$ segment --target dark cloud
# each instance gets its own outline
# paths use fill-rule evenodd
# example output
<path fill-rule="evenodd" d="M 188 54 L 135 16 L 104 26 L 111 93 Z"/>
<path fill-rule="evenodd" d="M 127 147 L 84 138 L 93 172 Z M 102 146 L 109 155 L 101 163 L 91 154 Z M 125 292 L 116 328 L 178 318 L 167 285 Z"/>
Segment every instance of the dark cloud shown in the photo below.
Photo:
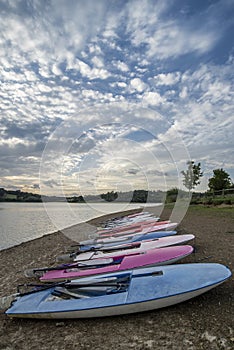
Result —
<path fill-rule="evenodd" d="M 1 135 L 3 139 L 8 140 L 6 139 L 17 138 L 22 139 L 22 142 L 26 140 L 30 141 L 34 141 L 43 140 L 47 138 L 55 128 L 62 120 L 59 118 L 55 118 L 55 120 L 46 119 L 46 118 L 37 121 L 23 120 L 8 120 L 7 118 L 3 117 L 1 121 L 2 135 Z"/>
<path fill-rule="evenodd" d="M 134 175 L 138 173 L 139 172 L 138 169 L 129 169 L 128 172 L 129 174 L 133 174 Z"/>
<path fill-rule="evenodd" d="M 50 179 L 52 180 L 43 181 L 43 184 L 51 188 L 58 187 L 59 186 L 58 182 L 54 181 L 56 180 Z"/>
<path fill-rule="evenodd" d="M 94 139 L 89 137 L 88 135 L 82 135 L 80 138 L 73 143 L 70 151 L 72 152 L 70 153 L 86 153 L 90 151 L 91 149 L 95 147 L 96 143 Z"/>
<path fill-rule="evenodd" d="M 168 176 L 168 174 L 162 171 L 156 170 L 149 170 L 147 173 L 147 174 L 159 176 L 161 177 L 162 176 Z"/>

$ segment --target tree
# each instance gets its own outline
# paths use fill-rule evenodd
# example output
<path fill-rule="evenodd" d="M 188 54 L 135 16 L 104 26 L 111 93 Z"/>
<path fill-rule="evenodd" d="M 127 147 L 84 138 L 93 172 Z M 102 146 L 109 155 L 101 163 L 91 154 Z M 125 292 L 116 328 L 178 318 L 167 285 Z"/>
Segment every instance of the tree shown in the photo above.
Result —
<path fill-rule="evenodd" d="M 213 170 L 213 177 L 209 179 L 208 186 L 209 187 L 211 191 L 218 191 L 232 187 L 233 184 L 232 183 L 230 176 L 226 171 L 221 168 L 219 169 L 217 169 Z"/>
<path fill-rule="evenodd" d="M 169 203 L 176 202 L 176 201 L 178 194 L 178 188 L 175 187 L 170 189 L 166 192 L 166 202 Z"/>
<path fill-rule="evenodd" d="M 199 180 L 203 175 L 203 173 L 201 171 L 201 164 L 199 163 L 196 165 L 194 161 L 189 161 L 187 162 L 188 166 L 188 169 L 185 171 L 181 171 L 184 177 L 183 182 L 184 186 L 189 190 L 189 192 L 199 184 L 200 184 L 200 180 Z"/>
<path fill-rule="evenodd" d="M 134 190 L 133 195 L 131 202 L 146 203 L 147 201 L 148 195 L 148 191 L 144 190 Z"/>
<path fill-rule="evenodd" d="M 109 192 L 105 193 L 107 194 L 101 194 L 101 198 L 105 200 L 106 201 L 110 202 L 116 200 L 118 197 L 118 193 L 113 191 Z"/>

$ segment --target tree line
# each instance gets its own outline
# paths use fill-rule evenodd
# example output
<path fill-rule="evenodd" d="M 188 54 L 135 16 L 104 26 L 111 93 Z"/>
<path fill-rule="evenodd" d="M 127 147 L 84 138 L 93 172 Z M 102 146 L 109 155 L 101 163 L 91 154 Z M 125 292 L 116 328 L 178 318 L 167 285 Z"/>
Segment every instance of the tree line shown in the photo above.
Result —
<path fill-rule="evenodd" d="M 167 202 L 175 202 L 179 191 L 177 188 L 173 188 L 166 191 L 159 191 L 135 190 L 132 192 L 119 192 L 119 193 L 112 191 L 98 195 L 88 196 L 84 198 L 83 196 L 75 196 L 64 198 L 51 197 L 49 196 L 42 200 L 51 201 L 67 201 L 73 203 L 83 203 L 87 201 L 92 201 L 94 202 L 102 200 L 109 202 L 115 201 L 126 202 L 134 202 L 138 203 L 155 202 L 162 202 L 166 199 Z M 221 191 L 234 189 L 234 185 L 229 174 L 222 168 L 213 170 L 213 176 L 208 181 L 208 188 L 207 194 L 213 194 L 217 191 Z M 200 182 L 203 173 L 201 169 L 201 163 L 194 164 L 196 163 L 193 161 L 187 161 L 188 166 L 186 170 L 181 171 L 184 186 L 191 192 Z M 23 192 L 19 190 L 13 191 L 0 188 L 0 201 L 9 201 L 32 202 L 41 202 L 42 198 L 39 194 Z M 180 191 L 180 196 L 186 195 L 186 191 Z"/>
<path fill-rule="evenodd" d="M 164 202 L 165 199 L 167 203 L 168 202 L 175 202 L 178 194 L 178 188 L 174 187 L 165 192 L 161 191 L 154 192 L 143 190 L 134 190 L 130 201 L 133 202 L 143 203 L 150 202 Z M 213 176 L 208 180 L 208 184 L 209 190 L 205 193 L 211 194 L 217 191 L 222 191 L 230 189 L 234 189 L 234 185 L 229 174 L 222 168 L 213 170 Z M 191 192 L 199 183 L 200 185 L 200 180 L 203 175 L 201 168 L 201 163 L 197 163 L 196 165 L 194 161 L 187 161 L 188 168 L 180 173 L 183 175 L 183 183 L 186 188 Z M 125 193 L 119 193 L 112 191 L 105 193 L 101 194 L 101 198 L 106 201 L 110 202 L 115 201 L 125 201 Z M 186 191 L 180 190 L 180 197 L 187 197 Z"/>

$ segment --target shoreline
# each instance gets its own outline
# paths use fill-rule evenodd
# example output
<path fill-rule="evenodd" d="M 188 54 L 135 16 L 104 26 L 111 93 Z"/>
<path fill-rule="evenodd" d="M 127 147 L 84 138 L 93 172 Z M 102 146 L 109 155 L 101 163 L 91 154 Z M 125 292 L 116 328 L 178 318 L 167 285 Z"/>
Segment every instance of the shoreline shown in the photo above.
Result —
<path fill-rule="evenodd" d="M 18 247 L 29 242 L 37 240 L 42 238 L 46 236 L 57 234 L 58 232 L 63 233 L 63 231 L 66 236 L 66 232 L 70 230 L 74 230 L 77 226 L 78 229 L 81 225 L 88 224 L 92 226 L 96 226 L 96 225 L 100 224 L 106 220 L 114 218 L 118 216 L 130 215 L 130 214 L 143 211 L 151 211 L 152 213 L 152 209 L 155 215 L 161 215 L 163 219 L 168 220 L 170 215 L 168 213 L 164 216 L 164 211 L 172 211 L 173 207 L 172 205 L 172 208 L 161 209 L 165 206 L 162 204 L 160 205 L 146 207 L 142 207 L 134 209 L 129 209 L 125 211 L 116 212 L 104 214 L 83 222 L 66 227 L 60 230 L 56 230 L 51 232 L 45 233 L 42 235 L 38 237 L 27 240 L 11 246 L 0 249 L 0 253 L 1 252 L 17 247 Z M 234 209 L 234 205 L 221 205 L 219 206 L 215 206 L 211 208 L 225 208 Z M 206 206 L 207 209 L 210 206 Z M 86 236 L 83 238 L 86 239 Z M 162 210 L 163 212 L 161 213 Z"/>
<path fill-rule="evenodd" d="M 100 224 L 106 220 L 114 218 L 118 216 L 124 215 L 124 213 L 128 213 L 125 215 L 128 215 L 142 211 L 141 207 L 138 209 L 130 209 L 126 211 L 124 211 L 116 212 L 99 216 L 96 217 L 87 221 L 82 222 L 64 228 L 60 230 L 58 230 L 51 232 L 45 233 L 39 237 L 33 238 L 11 246 L 6 248 L 0 249 L 0 253 L 4 251 L 19 247 L 19 246 L 29 243 L 27 242 L 32 242 L 42 238 L 48 236 L 60 233 L 66 235 L 66 232 L 72 231 L 78 228 L 82 227 L 82 225 L 90 225 L 90 228 L 99 224 Z"/>
<path fill-rule="evenodd" d="M 189 301 L 166 308 L 147 312 L 128 315 L 96 319 L 66 320 L 39 320 L 11 319 L 4 314 L 0 314 L 0 348 L 7 350 L 31 349 L 40 350 L 76 349 L 87 350 L 94 347 L 98 350 L 134 349 L 139 350 L 155 349 L 172 350 L 202 350 L 206 349 L 219 350 L 231 350 L 234 342 L 233 317 L 231 312 L 233 305 L 233 277 L 220 286 L 200 296 Z M 192 233 L 197 238 L 191 243 L 196 249 L 195 253 L 182 260 L 181 263 L 208 262 L 214 262 L 226 265 L 233 271 L 234 265 L 233 251 L 232 247 L 234 220 L 233 209 L 229 212 L 222 210 L 218 212 L 190 208 L 178 228 L 178 234 Z M 55 262 L 55 256 L 62 254 L 66 246 L 70 245 L 72 240 L 61 232 L 52 233 L 7 249 L 0 252 L 1 271 L 0 276 L 1 287 L 0 294 L 4 296 L 15 293 L 17 284 L 33 282 L 23 276 L 23 271 L 28 268 L 43 266 L 53 266 Z M 91 228 L 90 224 L 97 225 L 104 220 L 102 216 L 91 220 L 86 223 L 77 225 L 69 230 L 81 233 L 82 229 Z M 166 208 L 160 216 L 162 219 L 170 217 L 170 209 Z"/>

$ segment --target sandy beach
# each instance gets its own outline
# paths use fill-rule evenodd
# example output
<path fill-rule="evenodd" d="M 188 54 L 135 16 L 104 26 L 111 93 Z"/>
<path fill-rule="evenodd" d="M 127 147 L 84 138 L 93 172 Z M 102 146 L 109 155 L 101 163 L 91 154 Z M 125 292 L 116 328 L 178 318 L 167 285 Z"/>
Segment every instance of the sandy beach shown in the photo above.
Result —
<path fill-rule="evenodd" d="M 100 350 L 133 349 L 140 350 L 151 349 L 220 350 L 230 350 L 234 347 L 233 310 L 233 278 L 207 293 L 183 303 L 163 309 L 143 313 L 98 319 L 68 320 L 38 320 L 12 319 L 3 314 L 0 315 L 0 349 L 8 350 L 15 349 L 42 349 L 58 350 L 67 349 L 71 350 L 90 349 Z M 234 260 L 233 255 L 234 208 L 202 208 L 194 206 L 190 208 L 178 228 L 178 234 L 194 234 L 196 238 L 191 243 L 195 248 L 195 253 L 180 262 L 182 263 L 197 262 L 212 262 L 221 263 L 229 267 L 233 271 Z M 0 252 L 1 271 L 0 275 L 1 287 L 0 296 L 8 295 L 15 292 L 17 284 L 29 282 L 23 275 L 24 269 L 39 266 L 53 266 L 57 255 L 64 253 L 65 247 L 72 245 L 71 234 L 79 232 L 85 235 L 89 225 L 80 224 L 70 228 L 64 234 L 60 232 L 53 233 L 8 249 Z M 93 233 L 100 223 L 112 215 L 89 221 L 93 226 Z M 160 219 L 168 219 L 170 215 L 170 209 L 164 209 Z"/>

